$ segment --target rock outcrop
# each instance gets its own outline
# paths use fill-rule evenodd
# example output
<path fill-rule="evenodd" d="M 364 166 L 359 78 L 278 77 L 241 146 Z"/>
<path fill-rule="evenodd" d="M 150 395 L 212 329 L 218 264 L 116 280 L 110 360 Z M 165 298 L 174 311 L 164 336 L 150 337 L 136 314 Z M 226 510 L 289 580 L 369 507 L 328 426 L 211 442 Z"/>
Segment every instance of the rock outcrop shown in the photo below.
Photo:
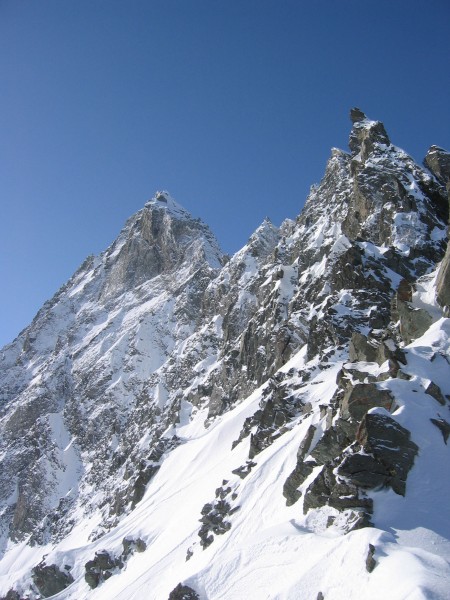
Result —
<path fill-rule="evenodd" d="M 180 583 L 170 592 L 168 600 L 199 600 L 200 596 L 189 586 Z"/>
<path fill-rule="evenodd" d="M 39 564 L 32 571 L 32 579 L 42 597 L 46 598 L 57 594 L 69 586 L 74 580 L 70 573 L 70 567 L 62 571 L 55 565 L 49 565 Z"/>

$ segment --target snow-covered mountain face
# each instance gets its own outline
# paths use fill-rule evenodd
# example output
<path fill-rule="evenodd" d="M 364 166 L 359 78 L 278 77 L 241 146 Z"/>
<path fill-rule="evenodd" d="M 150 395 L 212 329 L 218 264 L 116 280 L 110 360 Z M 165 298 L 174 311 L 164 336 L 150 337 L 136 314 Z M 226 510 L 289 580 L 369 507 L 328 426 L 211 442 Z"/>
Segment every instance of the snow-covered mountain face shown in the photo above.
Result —
<path fill-rule="evenodd" d="M 224 257 L 207 226 L 192 217 L 165 192 L 160 192 L 127 222 L 116 241 L 101 256 L 89 258 L 0 357 L 0 595 L 9 600 L 47 598 L 262 599 L 447 598 L 450 580 L 449 486 L 442 473 L 449 466 L 450 332 L 450 252 L 446 253 L 450 154 L 432 145 L 422 168 L 390 141 L 383 125 L 353 108 L 350 154 L 334 149 L 321 184 L 313 187 L 301 215 L 276 227 L 266 219 L 234 257 Z"/>

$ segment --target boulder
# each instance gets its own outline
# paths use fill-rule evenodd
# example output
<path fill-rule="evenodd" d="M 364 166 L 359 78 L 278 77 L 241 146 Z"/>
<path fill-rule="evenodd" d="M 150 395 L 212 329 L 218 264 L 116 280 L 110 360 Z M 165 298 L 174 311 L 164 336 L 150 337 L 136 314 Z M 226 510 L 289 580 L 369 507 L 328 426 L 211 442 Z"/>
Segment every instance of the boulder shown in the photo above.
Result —
<path fill-rule="evenodd" d="M 376 344 L 374 340 L 370 340 L 364 335 L 358 332 L 353 332 L 349 345 L 349 358 L 350 362 L 357 362 L 361 361 L 372 362 L 377 362 L 377 356 L 378 344 Z"/>
<path fill-rule="evenodd" d="M 429 420 L 441 431 L 441 432 L 443 436 L 445 444 L 447 444 L 448 438 L 450 434 L 450 425 L 446 420 L 442 418 L 438 419 L 433 419 L 433 418 Z"/>
<path fill-rule="evenodd" d="M 366 563 L 366 570 L 370 573 L 373 571 L 377 564 L 374 558 L 375 550 L 375 546 L 371 544 L 369 544 L 368 553 L 367 552 Z"/>
<path fill-rule="evenodd" d="M 357 441 L 361 447 L 361 451 L 347 455 L 338 467 L 337 472 L 339 476 L 359 487 L 366 489 L 371 489 L 390 486 L 398 495 L 405 495 L 407 474 L 413 465 L 418 449 L 417 445 L 410 440 L 410 432 L 387 414 L 368 413 L 363 418 L 356 434 Z"/>
<path fill-rule="evenodd" d="M 299 461 L 303 461 L 305 459 L 309 452 L 315 433 L 317 429 L 314 425 L 310 425 L 305 436 L 300 444 L 299 448 L 297 452 L 297 457 Z"/>
<path fill-rule="evenodd" d="M 89 561 L 85 564 L 85 580 L 91 588 L 95 588 L 113 575 L 113 571 L 117 568 L 122 568 L 123 564 L 122 560 L 113 556 L 107 550 L 96 552 L 94 559 Z"/>
<path fill-rule="evenodd" d="M 370 515 L 373 508 L 373 501 L 358 490 L 357 486 L 352 484 L 341 481 L 337 481 L 334 472 L 334 464 L 324 465 L 324 467 L 305 492 L 303 510 L 305 514 L 311 509 L 318 508 L 325 506 L 330 506 L 340 511 L 348 509 L 356 509 Z M 367 524 L 369 520 L 367 517 Z"/>
<path fill-rule="evenodd" d="M 326 430 L 310 455 L 319 465 L 333 461 L 353 440 L 347 434 L 346 430 L 340 427 L 342 420 L 338 419 L 336 426 Z"/>
<path fill-rule="evenodd" d="M 425 390 L 425 394 L 426 393 L 431 396 L 443 406 L 447 405 L 446 404 L 446 400 L 442 393 L 442 392 L 438 385 L 431 381 L 428 385 Z"/>
<path fill-rule="evenodd" d="M 339 467 L 339 475 L 350 481 L 355 485 L 364 489 L 372 489 L 384 486 L 389 477 L 389 468 L 378 461 L 372 456 L 364 454 L 355 453 L 345 458 Z"/>
<path fill-rule="evenodd" d="M 190 587 L 186 585 L 180 583 L 171 591 L 169 595 L 168 600 L 199 600 L 200 596 Z"/>
<path fill-rule="evenodd" d="M 310 461 L 303 462 L 300 458 L 297 462 L 296 466 L 287 478 L 283 486 L 283 494 L 286 499 L 286 505 L 289 506 L 293 505 L 301 496 L 301 492 L 298 490 L 299 486 L 303 483 L 312 472 L 317 463 Z"/>
<path fill-rule="evenodd" d="M 390 410 L 393 404 L 392 397 L 388 391 L 383 389 L 379 389 L 375 383 L 359 383 L 349 388 L 344 395 L 341 405 L 341 410 L 342 418 L 347 420 L 352 419 L 359 422 L 370 409 L 378 406 Z"/>
<path fill-rule="evenodd" d="M 124 560 L 127 560 L 129 556 L 133 555 L 136 552 L 140 553 L 145 551 L 147 547 L 145 541 L 140 538 L 134 539 L 129 537 L 123 538 L 122 545 L 123 547 L 122 556 Z"/>
<path fill-rule="evenodd" d="M 46 565 L 41 563 L 32 569 L 32 578 L 34 583 L 38 589 L 40 594 L 45 598 L 52 596 L 60 592 L 69 586 L 74 580 L 71 574 L 66 571 L 61 571 L 57 565 Z"/>
<path fill-rule="evenodd" d="M 396 306 L 394 311 L 400 322 L 400 334 L 404 342 L 407 344 L 420 337 L 426 332 L 431 325 L 433 320 L 429 313 L 425 309 L 415 308 L 408 302 L 404 302 L 397 296 Z"/>

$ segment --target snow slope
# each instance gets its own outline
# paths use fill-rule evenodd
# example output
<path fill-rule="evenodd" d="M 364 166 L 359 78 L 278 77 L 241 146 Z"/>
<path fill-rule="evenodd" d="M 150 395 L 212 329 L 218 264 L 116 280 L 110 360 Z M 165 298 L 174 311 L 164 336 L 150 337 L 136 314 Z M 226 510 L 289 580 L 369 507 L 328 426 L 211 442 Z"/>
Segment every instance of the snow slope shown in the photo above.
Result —
<path fill-rule="evenodd" d="M 413 440 L 420 445 L 420 453 L 408 478 L 408 491 L 404 498 L 391 491 L 373 492 L 375 502 L 374 527 L 342 534 L 337 527 L 330 531 L 323 528 L 323 515 L 303 515 L 298 504 L 287 508 L 279 489 L 292 467 L 298 444 L 316 413 L 298 423 L 258 456 L 257 467 L 242 481 L 231 472 L 247 459 L 246 442 L 239 444 L 230 452 L 230 440 L 236 439 L 245 418 L 257 410 L 261 395 L 259 390 L 207 429 L 202 428 L 206 411 L 199 411 L 188 424 L 175 429 L 183 443 L 170 454 L 149 486 L 142 502 L 117 528 L 94 543 L 88 543 L 83 522 L 63 542 L 47 552 L 46 563 L 74 565 L 75 584 L 54 598 L 133 599 L 156 599 L 167 598 L 177 579 L 188 583 L 205 599 L 267 598 L 274 599 L 315 598 L 320 590 L 329 599 L 424 598 L 447 598 L 450 581 L 450 527 L 448 517 L 449 479 L 443 469 L 450 464 L 449 448 L 439 431 L 430 421 L 444 412 L 441 406 L 423 391 L 423 380 L 446 381 L 445 391 L 450 393 L 447 362 L 450 358 L 450 320 L 441 318 L 420 338 L 406 348 L 408 362 L 405 371 L 414 374 L 410 381 L 387 381 L 386 386 L 394 387 L 398 407 L 393 416 L 411 431 Z M 197 534 L 201 507 L 214 497 L 215 489 L 222 484 L 222 477 L 228 478 L 228 483 L 237 494 L 236 503 L 242 507 L 232 516 L 232 529 L 203 552 L 199 546 Z M 107 549 L 120 555 L 122 540 L 131 532 L 147 542 L 147 551 L 131 558 L 122 572 L 113 576 L 96 590 L 90 591 L 85 581 L 82 567 L 98 550 Z M 326 402 L 334 390 L 339 362 L 334 367 L 312 379 L 309 401 L 315 404 Z M 19 546 L 9 554 L 9 568 L 14 574 L 12 580 L 2 576 L 5 587 L 15 582 L 18 566 L 23 563 L 25 571 L 35 561 Z M 375 546 L 376 569 L 370 575 L 364 566 L 369 543 Z M 289 370 L 305 367 L 301 351 L 289 364 Z M 191 560 L 185 560 L 188 547 L 194 550 Z M 430 362 L 431 351 L 443 358 Z"/>

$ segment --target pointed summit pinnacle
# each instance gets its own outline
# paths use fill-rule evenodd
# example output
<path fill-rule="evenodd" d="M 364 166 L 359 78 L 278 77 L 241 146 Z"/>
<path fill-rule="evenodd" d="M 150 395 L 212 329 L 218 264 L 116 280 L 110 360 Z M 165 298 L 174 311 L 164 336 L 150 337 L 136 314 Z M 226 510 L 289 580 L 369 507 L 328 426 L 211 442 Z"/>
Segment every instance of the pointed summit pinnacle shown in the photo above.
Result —
<path fill-rule="evenodd" d="M 355 107 L 350 110 L 350 118 L 353 124 L 354 123 L 359 122 L 367 119 L 366 115 L 359 109 L 359 108 Z"/>
<path fill-rule="evenodd" d="M 167 203 L 167 202 L 170 197 L 170 195 L 165 191 L 157 191 L 155 194 L 155 199 L 161 202 L 163 202 Z"/>
<path fill-rule="evenodd" d="M 390 141 L 383 124 L 381 121 L 373 121 L 367 118 L 365 114 L 358 108 L 353 108 L 350 112 L 350 117 L 352 121 L 353 125 L 349 140 L 349 146 L 353 156 L 360 155 L 361 159 L 365 160 L 368 156 L 375 148 L 375 146 L 383 145 L 390 146 Z"/>
<path fill-rule="evenodd" d="M 145 208 L 150 209 L 156 209 L 158 210 L 163 209 L 172 216 L 178 219 L 192 219 L 191 214 L 182 206 L 175 201 L 168 191 L 162 190 L 164 191 L 156 191 L 154 196 L 145 203 Z"/>

